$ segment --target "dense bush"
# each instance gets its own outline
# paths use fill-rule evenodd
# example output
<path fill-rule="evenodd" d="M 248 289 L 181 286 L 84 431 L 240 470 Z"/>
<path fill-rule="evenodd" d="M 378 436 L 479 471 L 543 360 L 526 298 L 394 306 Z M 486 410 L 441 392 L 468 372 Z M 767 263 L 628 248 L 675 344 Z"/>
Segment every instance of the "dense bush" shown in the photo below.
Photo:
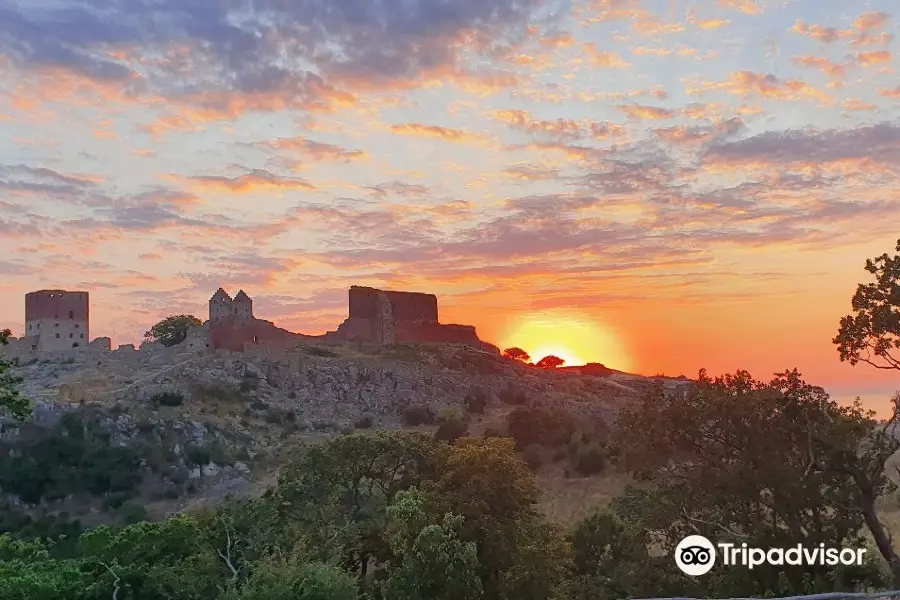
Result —
<path fill-rule="evenodd" d="M 501 430 L 494 427 L 487 427 L 483 433 L 483 437 L 486 438 L 505 437 L 503 432 Z"/>
<path fill-rule="evenodd" d="M 181 406 L 184 402 L 185 399 L 183 393 L 172 391 L 166 391 L 155 394 L 151 397 L 151 401 L 158 406 L 174 407 Z"/>
<path fill-rule="evenodd" d="M 467 420 L 465 415 L 462 410 L 454 406 L 450 406 L 442 409 L 438 415 L 437 420 L 438 423 L 442 423 L 450 421 Z"/>
<path fill-rule="evenodd" d="M 533 470 L 539 469 L 543 463 L 543 451 L 542 447 L 536 444 L 532 444 L 525 448 L 522 457 L 526 464 Z"/>
<path fill-rule="evenodd" d="M 505 388 L 500 391 L 499 396 L 500 401 L 508 405 L 520 406 L 528 404 L 529 400 L 527 393 L 517 388 L 510 382 Z"/>
<path fill-rule="evenodd" d="M 537 444 L 550 448 L 563 446 L 570 440 L 576 428 L 575 421 L 569 413 L 560 410 L 548 409 L 537 407 L 519 407 L 510 412 L 507 418 L 507 429 L 511 437 L 516 440 L 517 445 L 521 450 L 532 444 Z"/>
<path fill-rule="evenodd" d="M 483 414 L 485 410 L 488 401 L 488 397 L 486 392 L 480 388 L 476 388 L 465 397 L 463 403 L 467 411 L 476 414 Z"/>
<path fill-rule="evenodd" d="M 140 479 L 140 458 L 134 448 L 111 445 L 109 433 L 96 424 L 83 419 L 77 414 L 71 413 L 64 416 L 55 428 L 28 441 L 18 443 L 15 452 L 0 446 L 0 489 L 30 504 L 61 499 L 68 496 L 86 493 L 100 495 L 115 493 L 134 494 Z"/>
<path fill-rule="evenodd" d="M 373 417 L 370 415 L 363 415 L 355 421 L 353 425 L 357 429 L 370 429 L 373 425 Z"/>
<path fill-rule="evenodd" d="M 606 456 L 602 447 L 597 442 L 592 443 L 580 445 L 571 457 L 571 462 L 572 466 L 577 473 L 586 476 L 601 474 L 607 465 Z"/>
<path fill-rule="evenodd" d="M 466 421 L 462 419 L 451 419 L 447 420 L 443 420 L 436 431 L 434 436 L 436 440 L 452 443 L 461 437 L 465 436 L 468 430 L 468 425 Z"/>
<path fill-rule="evenodd" d="M 423 405 L 411 405 L 406 408 L 403 413 L 403 418 L 405 423 L 410 426 L 429 425 L 436 423 L 436 416 L 434 411 L 431 407 Z"/>

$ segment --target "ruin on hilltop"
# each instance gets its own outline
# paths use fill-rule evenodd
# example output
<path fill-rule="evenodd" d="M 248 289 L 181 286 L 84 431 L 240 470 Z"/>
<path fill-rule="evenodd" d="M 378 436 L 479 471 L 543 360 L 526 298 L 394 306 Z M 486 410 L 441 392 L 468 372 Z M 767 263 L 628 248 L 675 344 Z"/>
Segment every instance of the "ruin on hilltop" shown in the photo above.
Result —
<path fill-rule="evenodd" d="M 243 351 L 248 345 L 281 348 L 289 347 L 304 342 L 363 342 L 381 345 L 389 345 L 397 343 L 438 342 L 467 344 L 496 353 L 497 348 L 480 340 L 474 326 L 439 323 L 437 297 L 433 294 L 415 292 L 387 291 L 361 286 L 351 286 L 348 293 L 348 317 L 333 331 L 317 336 L 294 333 L 254 316 L 250 297 L 241 289 L 233 299 L 220 287 L 209 301 L 209 321 L 203 326 L 208 330 L 209 348 Z"/>
<path fill-rule="evenodd" d="M 381 290 L 369 287 L 351 286 L 348 293 L 348 317 L 334 330 L 321 335 L 306 335 L 293 332 L 253 315 L 253 300 L 241 289 L 233 298 L 221 287 L 209 299 L 208 320 L 188 332 L 186 339 L 177 345 L 179 350 L 219 350 L 244 351 L 250 348 L 287 349 L 303 343 L 329 343 L 358 342 L 382 345 L 423 342 L 462 343 L 493 353 L 500 353 L 496 347 L 479 339 L 474 326 L 439 323 L 437 298 L 434 294 Z M 110 338 L 98 338 L 88 342 L 89 293 L 58 290 L 44 290 L 26 295 L 26 313 L 25 336 L 11 339 L 9 345 L 0 347 L 0 356 L 26 359 L 49 354 L 68 356 L 75 352 L 107 352 L 111 350 Z M 134 352 L 134 344 L 119 345 L 118 352 Z M 160 344 L 144 342 L 140 349 L 160 348 Z"/>

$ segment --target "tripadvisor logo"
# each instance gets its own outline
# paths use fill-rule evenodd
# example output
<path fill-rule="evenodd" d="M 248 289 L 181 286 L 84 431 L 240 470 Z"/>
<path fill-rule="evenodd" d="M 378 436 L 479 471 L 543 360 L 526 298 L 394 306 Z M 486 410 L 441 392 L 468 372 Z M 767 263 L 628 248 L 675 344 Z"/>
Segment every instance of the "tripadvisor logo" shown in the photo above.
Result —
<path fill-rule="evenodd" d="M 774 548 L 766 549 L 750 547 L 745 542 L 739 546 L 732 543 L 722 543 L 714 544 L 705 536 L 693 535 L 683 539 L 676 548 L 674 555 L 676 564 L 681 571 L 690 576 L 699 576 L 707 573 L 714 567 L 718 556 L 724 566 L 742 566 L 750 569 L 765 564 L 779 566 L 787 565 L 796 566 L 804 565 L 835 566 L 862 566 L 866 548 L 830 548 L 822 544 L 808 549 L 801 544 L 790 548 Z"/>

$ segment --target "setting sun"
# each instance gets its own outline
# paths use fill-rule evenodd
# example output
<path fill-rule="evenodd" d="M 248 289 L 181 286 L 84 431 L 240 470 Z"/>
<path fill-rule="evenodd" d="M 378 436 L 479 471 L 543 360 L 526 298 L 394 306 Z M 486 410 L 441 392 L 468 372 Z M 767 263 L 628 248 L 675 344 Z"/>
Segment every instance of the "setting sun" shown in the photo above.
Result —
<path fill-rule="evenodd" d="M 504 339 L 503 348 L 518 347 L 526 351 L 535 362 L 548 355 L 554 355 L 566 361 L 564 366 L 578 366 L 593 362 L 602 363 L 609 367 L 627 371 L 632 365 L 619 338 L 610 328 L 603 326 L 592 320 L 578 315 L 558 313 L 543 313 L 539 315 L 530 315 L 519 320 Z"/>

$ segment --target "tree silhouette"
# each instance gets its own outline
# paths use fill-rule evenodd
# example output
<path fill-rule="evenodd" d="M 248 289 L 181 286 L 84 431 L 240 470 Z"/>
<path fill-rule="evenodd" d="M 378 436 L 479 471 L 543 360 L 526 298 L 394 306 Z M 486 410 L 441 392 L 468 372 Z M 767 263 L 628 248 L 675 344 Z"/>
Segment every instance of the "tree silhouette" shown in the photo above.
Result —
<path fill-rule="evenodd" d="M 190 329 L 194 327 L 202 326 L 202 321 L 193 315 L 173 315 L 157 323 L 148 331 L 144 335 L 145 339 L 151 342 L 157 342 L 167 347 L 173 346 L 185 340 Z"/>
<path fill-rule="evenodd" d="M 852 300 L 853 314 L 841 318 L 839 332 L 832 342 L 838 346 L 841 361 L 847 361 L 852 365 L 862 362 L 879 369 L 900 370 L 900 254 L 892 257 L 886 253 L 866 261 L 865 270 L 876 277 L 876 283 L 859 284 Z M 897 241 L 896 251 L 900 253 L 900 240 Z"/>
<path fill-rule="evenodd" d="M 511 359 L 518 360 L 525 362 L 530 362 L 530 356 L 527 352 L 520 348 L 516 347 L 511 347 L 503 351 L 503 356 Z"/>
<path fill-rule="evenodd" d="M 561 366 L 565 363 L 565 360 L 554 355 L 548 355 L 539 360 L 535 365 L 536 367 L 541 368 L 548 369 L 557 368 Z"/>

